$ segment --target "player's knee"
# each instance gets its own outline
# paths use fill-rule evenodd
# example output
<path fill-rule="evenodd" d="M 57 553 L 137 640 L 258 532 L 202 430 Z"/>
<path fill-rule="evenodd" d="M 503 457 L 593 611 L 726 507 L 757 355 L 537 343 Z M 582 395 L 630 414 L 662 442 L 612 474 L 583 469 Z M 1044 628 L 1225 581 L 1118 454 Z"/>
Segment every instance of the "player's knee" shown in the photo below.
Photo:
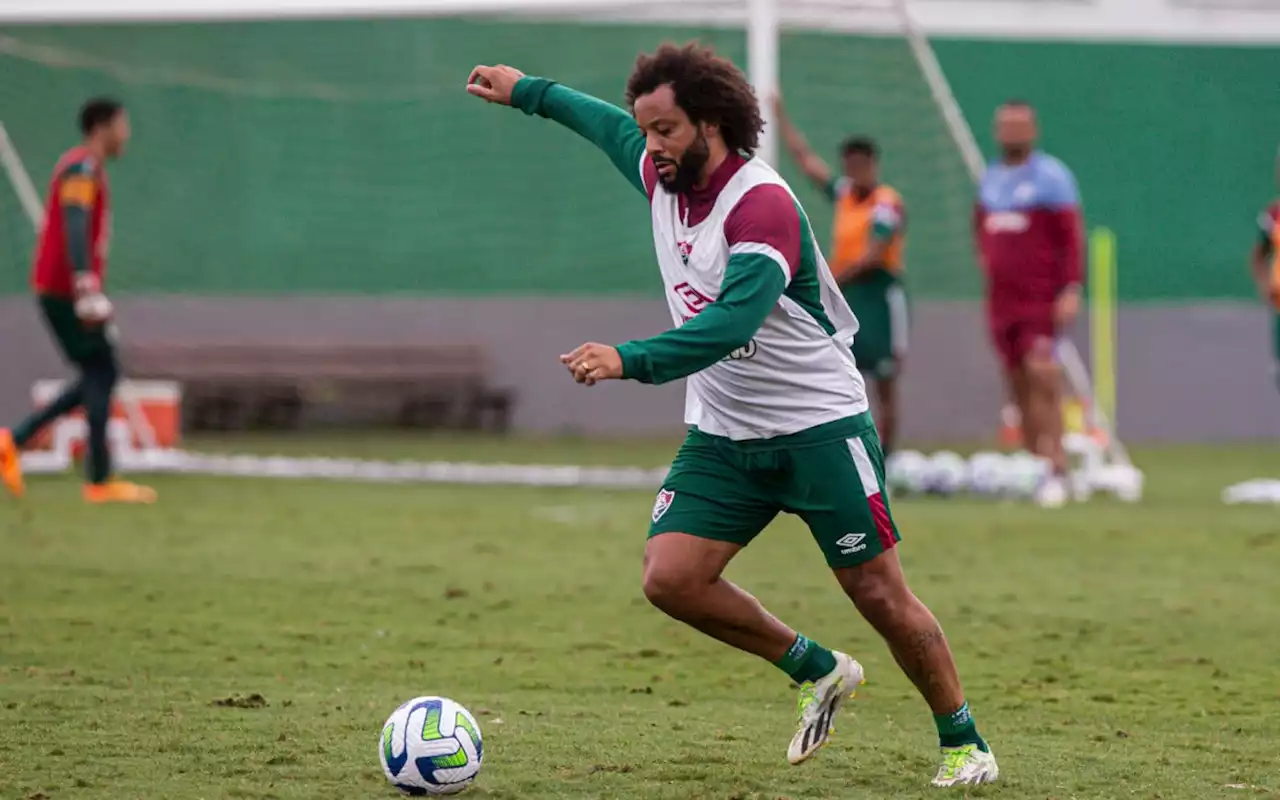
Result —
<path fill-rule="evenodd" d="M 1060 368 L 1055 359 L 1050 355 L 1033 354 L 1028 356 L 1024 363 L 1024 368 L 1027 376 L 1031 383 L 1039 389 L 1056 386 L 1060 378 Z"/>
<path fill-rule="evenodd" d="M 900 587 L 887 578 L 877 577 L 861 582 L 855 592 L 849 592 L 850 597 L 863 616 L 869 619 L 887 619 L 894 616 L 904 594 Z"/>
<path fill-rule="evenodd" d="M 706 584 L 693 573 L 677 565 L 658 561 L 648 561 L 645 566 L 642 582 L 642 586 L 645 597 L 654 606 L 670 614 L 674 614 L 687 605 Z"/>
<path fill-rule="evenodd" d="M 840 577 L 841 586 L 863 616 L 870 620 L 881 620 L 893 618 L 913 597 L 906 583 L 901 569 L 886 554 L 856 568 L 845 571 Z"/>

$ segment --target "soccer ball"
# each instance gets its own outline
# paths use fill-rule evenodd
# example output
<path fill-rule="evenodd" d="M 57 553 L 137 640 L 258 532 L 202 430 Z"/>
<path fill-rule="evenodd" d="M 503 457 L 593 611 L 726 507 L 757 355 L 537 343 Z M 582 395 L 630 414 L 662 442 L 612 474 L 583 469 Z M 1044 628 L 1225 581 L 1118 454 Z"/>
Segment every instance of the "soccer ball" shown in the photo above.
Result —
<path fill-rule="evenodd" d="M 975 453 L 969 460 L 969 468 L 970 486 L 973 491 L 981 495 L 997 495 L 1003 491 L 1007 469 L 1007 459 L 1003 454 L 995 452 L 986 451 Z"/>
<path fill-rule="evenodd" d="M 920 493 L 925 491 L 930 462 L 927 456 L 915 450 L 900 450 L 892 453 L 888 458 L 885 465 L 887 486 L 891 491 L 906 494 Z"/>
<path fill-rule="evenodd" d="M 948 496 L 967 489 L 969 480 L 969 465 L 960 455 L 949 451 L 941 451 L 932 456 L 926 476 L 926 490 L 932 493 Z"/>
<path fill-rule="evenodd" d="M 416 796 L 455 794 L 467 788 L 479 775 L 483 757 L 483 745 L 479 727 L 472 715 L 462 706 L 447 698 L 424 696 L 408 701 L 395 710 L 383 725 L 378 756 L 388 780 L 405 794 Z"/>
<path fill-rule="evenodd" d="M 1052 466 L 1047 459 L 1022 451 L 1010 456 L 1008 463 L 1008 471 L 1005 476 L 1004 492 L 1010 496 L 1018 498 L 1028 498 L 1033 496 L 1039 487 L 1052 473 Z"/>

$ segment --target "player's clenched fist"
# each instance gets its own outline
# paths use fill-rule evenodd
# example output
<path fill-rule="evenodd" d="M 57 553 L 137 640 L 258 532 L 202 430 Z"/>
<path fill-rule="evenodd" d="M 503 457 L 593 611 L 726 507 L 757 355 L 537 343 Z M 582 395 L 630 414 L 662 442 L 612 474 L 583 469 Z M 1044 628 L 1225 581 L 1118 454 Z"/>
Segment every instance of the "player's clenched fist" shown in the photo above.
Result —
<path fill-rule="evenodd" d="M 617 349 L 611 346 L 595 343 L 588 343 L 582 345 L 570 353 L 559 356 L 561 363 L 565 365 L 578 383 L 593 385 L 600 380 L 619 379 L 623 378 L 623 364 Z"/>
<path fill-rule="evenodd" d="M 516 83 L 525 76 L 522 72 L 512 67 L 503 65 L 491 66 L 479 65 L 474 68 L 468 81 L 467 92 L 489 102 L 510 105 Z"/>

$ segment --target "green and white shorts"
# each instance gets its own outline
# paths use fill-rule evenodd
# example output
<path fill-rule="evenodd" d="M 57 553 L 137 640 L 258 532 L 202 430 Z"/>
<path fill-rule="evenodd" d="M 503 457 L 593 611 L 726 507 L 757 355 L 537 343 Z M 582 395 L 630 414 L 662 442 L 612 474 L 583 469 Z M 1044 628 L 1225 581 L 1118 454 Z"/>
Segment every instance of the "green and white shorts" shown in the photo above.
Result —
<path fill-rule="evenodd" d="M 901 538 L 891 514 L 884 486 L 884 457 L 870 413 L 864 413 L 794 434 L 767 440 L 734 441 L 692 429 L 678 452 L 653 508 L 649 537 L 675 532 L 747 546 L 781 511 L 797 515 L 806 523 L 833 570 L 865 563 L 895 546 Z"/>
<path fill-rule="evenodd" d="M 907 354 L 910 322 L 909 303 L 904 286 L 898 278 L 885 270 L 877 269 L 866 274 L 862 279 L 844 286 L 842 292 L 859 322 L 859 329 L 854 339 L 853 351 L 858 368 L 864 375 L 876 380 L 896 377 Z"/>

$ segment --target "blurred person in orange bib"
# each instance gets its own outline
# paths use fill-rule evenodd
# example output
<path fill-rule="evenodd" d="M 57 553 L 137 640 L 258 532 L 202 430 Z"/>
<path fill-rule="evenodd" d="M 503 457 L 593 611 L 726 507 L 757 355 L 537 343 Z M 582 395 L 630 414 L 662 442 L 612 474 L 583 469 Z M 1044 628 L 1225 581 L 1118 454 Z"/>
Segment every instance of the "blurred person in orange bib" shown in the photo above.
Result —
<path fill-rule="evenodd" d="M 61 395 L 11 429 L 0 428 L 0 478 L 11 493 L 21 498 L 25 491 L 19 452 L 40 430 L 62 416 L 83 407 L 88 425 L 88 452 L 83 498 L 92 503 L 147 503 L 156 500 L 153 490 L 113 478 L 107 436 L 112 396 L 120 375 L 114 346 L 113 307 L 103 290 L 111 231 L 111 207 L 106 162 L 123 154 L 131 135 L 129 116 L 121 103 L 108 98 L 94 98 L 83 105 L 78 116 L 83 141 L 60 157 L 51 179 L 32 272 L 32 284 L 43 319 L 64 357 L 79 375 Z"/>
<path fill-rule="evenodd" d="M 907 230 L 907 210 L 901 194 L 879 178 L 880 148 L 870 137 L 854 136 L 842 143 L 839 175 L 814 151 L 786 113 L 781 97 L 773 98 L 775 116 L 790 154 L 811 182 L 835 205 L 830 265 L 841 292 L 860 323 L 853 347 L 856 365 L 875 389 L 875 419 L 886 456 L 896 448 L 899 414 L 898 380 L 907 354 L 909 322 L 909 306 L 903 278 Z"/>

